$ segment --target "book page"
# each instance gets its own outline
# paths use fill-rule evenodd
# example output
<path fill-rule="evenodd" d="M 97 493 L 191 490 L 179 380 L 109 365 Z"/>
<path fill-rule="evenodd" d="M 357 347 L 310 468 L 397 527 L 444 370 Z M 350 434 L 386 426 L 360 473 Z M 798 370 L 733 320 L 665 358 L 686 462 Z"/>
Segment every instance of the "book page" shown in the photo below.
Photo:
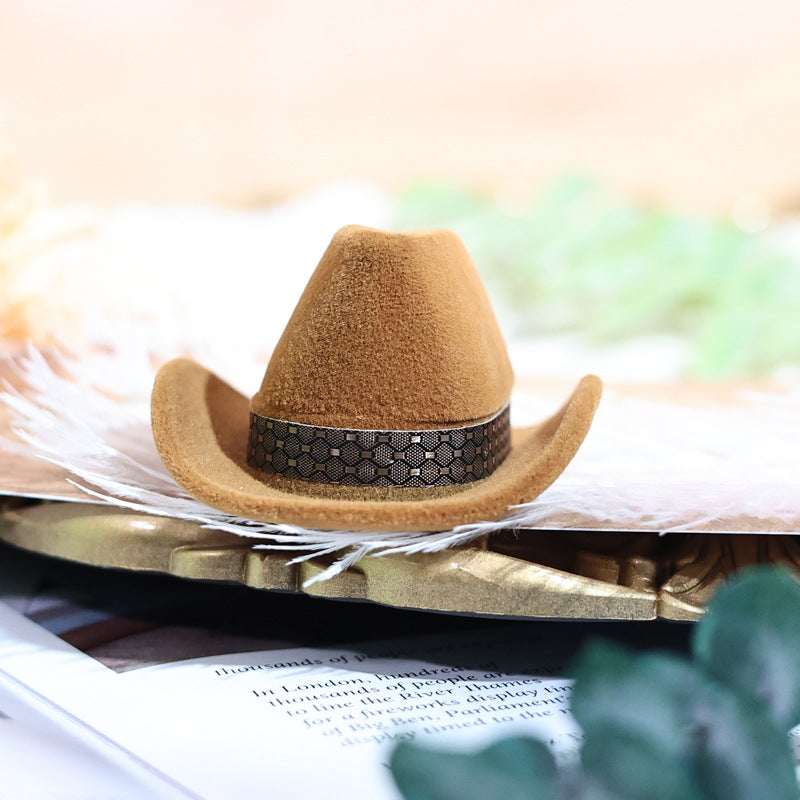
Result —
<path fill-rule="evenodd" d="M 266 790 L 278 797 L 314 792 L 326 797 L 397 797 L 385 765 L 391 746 L 401 741 L 444 743 L 449 747 L 476 746 L 504 734 L 523 731 L 548 740 L 556 752 L 567 755 L 576 748 L 580 736 L 567 710 L 568 683 L 557 676 L 561 665 L 548 661 L 541 643 L 520 643 L 512 628 L 477 642 L 468 634 L 398 640 L 345 648 L 296 648 L 211 656 L 116 672 L 4 605 L 0 609 L 0 628 L 3 632 L 0 663 L 6 672 L 147 763 L 155 772 L 164 772 L 191 793 L 210 798 L 263 796 Z"/>

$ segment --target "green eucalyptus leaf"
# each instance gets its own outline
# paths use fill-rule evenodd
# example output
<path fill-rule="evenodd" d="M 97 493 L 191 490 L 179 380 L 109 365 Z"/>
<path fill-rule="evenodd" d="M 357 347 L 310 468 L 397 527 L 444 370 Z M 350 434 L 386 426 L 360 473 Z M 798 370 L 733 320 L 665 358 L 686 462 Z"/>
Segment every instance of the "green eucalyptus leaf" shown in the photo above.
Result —
<path fill-rule="evenodd" d="M 690 760 L 698 782 L 708 800 L 798 800 L 798 785 L 785 731 L 778 728 L 758 704 L 723 685 L 709 682 L 704 691 L 698 693 L 687 707 L 691 744 Z"/>
<path fill-rule="evenodd" d="M 630 800 L 611 791 L 593 777 L 580 770 L 562 770 L 553 793 L 554 800 Z"/>
<path fill-rule="evenodd" d="M 525 737 L 512 737 L 499 741 L 476 753 L 462 753 L 433 750 L 405 742 L 398 745 L 391 755 L 390 766 L 395 781 L 405 800 L 487 800 L 494 797 L 503 800 L 550 800 L 558 771 L 552 756 L 543 742 Z"/>
<path fill-rule="evenodd" d="M 698 784 L 689 755 L 692 742 L 689 737 L 686 710 L 705 678 L 689 663 L 673 655 L 657 654 L 639 656 L 612 644 L 598 643 L 584 649 L 574 669 L 575 682 L 571 698 L 572 712 L 586 735 L 581 755 L 584 769 L 612 791 L 632 800 L 704 800 L 703 792 Z"/>
<path fill-rule="evenodd" d="M 612 791 L 632 800 L 797 800 L 798 789 L 785 730 L 777 727 L 762 705 L 710 676 L 702 667 L 672 654 L 662 653 L 633 654 L 613 645 L 595 645 L 578 661 L 571 703 L 574 715 L 586 733 L 581 756 L 584 769 Z"/>
<path fill-rule="evenodd" d="M 695 657 L 716 679 L 764 707 L 778 728 L 784 732 L 800 722 L 800 587 L 785 569 L 774 567 L 760 567 L 743 572 L 740 577 L 720 589 L 712 600 L 705 615 L 695 628 L 693 642 Z"/>

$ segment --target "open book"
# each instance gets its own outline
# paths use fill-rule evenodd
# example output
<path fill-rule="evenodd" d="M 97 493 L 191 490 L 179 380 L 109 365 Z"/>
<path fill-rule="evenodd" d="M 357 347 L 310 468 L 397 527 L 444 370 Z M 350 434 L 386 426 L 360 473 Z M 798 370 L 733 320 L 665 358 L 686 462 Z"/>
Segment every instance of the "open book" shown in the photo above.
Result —
<path fill-rule="evenodd" d="M 581 623 L 527 623 L 425 614 L 356 603 L 325 601 L 87 568 L 37 557 L 0 544 L 0 584 L 4 589 L 0 607 L 0 732 L 5 791 L 25 791 L 25 797 L 53 797 L 52 790 L 84 798 L 186 797 L 205 798 L 256 797 L 397 798 L 386 763 L 392 745 L 403 740 L 470 749 L 507 734 L 523 732 L 543 738 L 561 758 L 574 758 L 581 736 L 568 710 L 569 681 L 563 678 L 564 666 L 582 637 L 609 629 Z M 681 646 L 686 630 L 681 626 L 615 627 L 614 632 L 652 641 L 667 634 L 664 643 Z"/>

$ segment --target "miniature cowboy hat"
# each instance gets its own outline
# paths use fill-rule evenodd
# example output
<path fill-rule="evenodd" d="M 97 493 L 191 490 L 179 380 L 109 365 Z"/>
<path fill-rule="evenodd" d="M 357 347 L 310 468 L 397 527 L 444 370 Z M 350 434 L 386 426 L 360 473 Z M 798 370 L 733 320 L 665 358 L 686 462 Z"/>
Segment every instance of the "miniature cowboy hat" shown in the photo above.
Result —
<path fill-rule="evenodd" d="M 602 390 L 599 378 L 586 375 L 561 409 L 545 423 L 526 429 L 510 430 L 508 402 L 514 378 L 501 334 L 476 268 L 458 237 L 449 231 L 390 233 L 351 225 L 338 232 L 325 252 L 272 355 L 260 389 L 250 401 L 198 363 L 183 358 L 168 362 L 157 374 L 152 395 L 152 427 L 160 456 L 175 480 L 193 496 L 219 510 L 255 520 L 334 530 L 419 531 L 447 530 L 460 524 L 503 518 L 512 506 L 535 498 L 562 473 L 588 432 Z"/>

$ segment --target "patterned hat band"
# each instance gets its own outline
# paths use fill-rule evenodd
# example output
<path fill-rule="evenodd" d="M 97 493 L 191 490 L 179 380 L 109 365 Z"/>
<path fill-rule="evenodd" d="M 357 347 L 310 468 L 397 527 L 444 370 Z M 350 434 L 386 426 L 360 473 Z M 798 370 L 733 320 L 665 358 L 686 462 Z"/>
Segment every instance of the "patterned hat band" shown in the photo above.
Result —
<path fill-rule="evenodd" d="M 355 486 L 430 487 L 469 483 L 490 476 L 510 451 L 510 417 L 508 404 L 490 420 L 471 426 L 418 431 L 354 430 L 313 426 L 265 417 L 251 412 L 247 459 L 250 465 L 267 473 L 317 482 Z"/>

